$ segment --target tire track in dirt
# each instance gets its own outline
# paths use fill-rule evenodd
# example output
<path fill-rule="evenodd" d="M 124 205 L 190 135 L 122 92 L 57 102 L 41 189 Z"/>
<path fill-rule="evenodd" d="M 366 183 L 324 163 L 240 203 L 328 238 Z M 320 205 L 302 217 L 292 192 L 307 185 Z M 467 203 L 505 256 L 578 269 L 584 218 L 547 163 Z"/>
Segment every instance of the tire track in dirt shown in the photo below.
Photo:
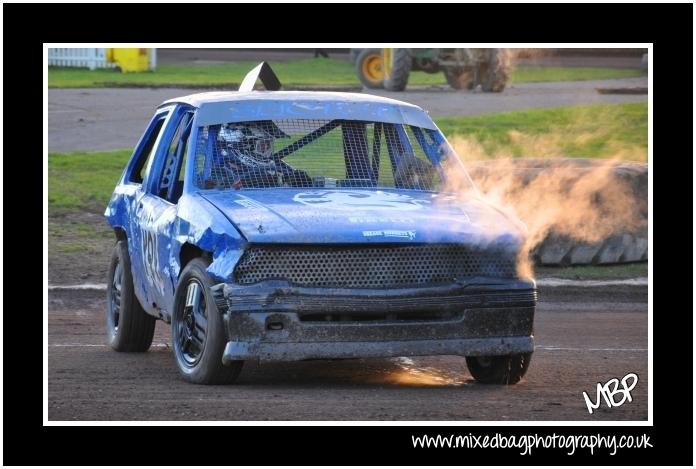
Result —
<path fill-rule="evenodd" d="M 48 417 L 52 420 L 647 420 L 647 360 L 647 288 L 622 286 L 590 289 L 543 288 L 534 328 L 538 346 L 525 379 L 514 387 L 476 385 L 468 372 L 463 358 L 454 356 L 246 364 L 237 384 L 229 386 L 201 386 L 185 383 L 179 376 L 171 353 L 169 326 L 158 321 L 153 347 L 145 354 L 116 353 L 104 345 L 104 292 L 64 290 L 48 292 Z M 581 392 L 592 392 L 597 384 L 632 372 L 638 374 L 640 380 L 632 393 L 633 401 L 617 408 L 602 407 L 589 415 Z"/>

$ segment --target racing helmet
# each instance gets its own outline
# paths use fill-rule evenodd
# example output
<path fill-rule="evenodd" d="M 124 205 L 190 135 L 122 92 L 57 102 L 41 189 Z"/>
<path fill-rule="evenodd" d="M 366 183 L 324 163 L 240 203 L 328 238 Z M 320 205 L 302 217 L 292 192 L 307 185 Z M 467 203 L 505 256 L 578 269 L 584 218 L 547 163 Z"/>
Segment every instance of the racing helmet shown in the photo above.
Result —
<path fill-rule="evenodd" d="M 218 135 L 218 139 L 224 156 L 233 160 L 237 163 L 249 167 L 265 167 L 273 164 L 273 143 L 274 137 L 273 133 L 265 129 L 261 123 L 257 124 L 227 124 L 222 127 Z"/>

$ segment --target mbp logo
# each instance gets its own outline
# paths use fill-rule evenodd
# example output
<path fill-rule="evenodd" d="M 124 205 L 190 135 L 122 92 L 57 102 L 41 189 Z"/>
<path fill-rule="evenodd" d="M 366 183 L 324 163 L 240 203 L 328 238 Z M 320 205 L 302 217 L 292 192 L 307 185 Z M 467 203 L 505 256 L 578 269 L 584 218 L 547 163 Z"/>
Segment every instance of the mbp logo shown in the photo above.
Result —
<path fill-rule="evenodd" d="M 638 376 L 633 373 L 628 373 L 620 382 L 622 387 L 619 387 L 619 378 L 614 378 L 603 385 L 597 382 L 596 401 L 593 403 L 587 393 L 583 391 L 583 395 L 589 412 L 591 415 L 595 409 L 600 407 L 602 397 L 609 408 L 621 406 L 625 401 L 632 402 L 631 392 L 637 384 L 638 380 Z M 622 397 L 619 401 L 615 397 L 618 393 Z M 627 383 L 631 381 L 630 385 Z"/>

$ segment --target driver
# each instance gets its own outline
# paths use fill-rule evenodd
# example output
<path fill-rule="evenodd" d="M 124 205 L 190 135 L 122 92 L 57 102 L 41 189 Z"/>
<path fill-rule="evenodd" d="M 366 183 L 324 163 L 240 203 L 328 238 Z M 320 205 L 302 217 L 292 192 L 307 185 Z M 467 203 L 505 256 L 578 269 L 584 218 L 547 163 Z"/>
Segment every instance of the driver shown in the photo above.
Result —
<path fill-rule="evenodd" d="M 273 146 L 274 135 L 263 127 L 262 123 L 244 124 L 224 124 L 218 135 L 219 158 L 217 172 L 226 185 L 239 189 L 243 185 L 261 187 L 269 185 L 274 186 L 278 184 L 278 174 L 275 162 L 273 158 L 274 151 Z"/>
<path fill-rule="evenodd" d="M 274 139 L 279 138 L 285 138 L 289 137 L 271 121 L 260 121 L 248 123 L 230 123 L 222 126 L 217 138 L 220 158 L 216 161 L 218 178 L 222 180 L 222 186 L 238 189 L 245 187 L 312 186 L 312 180 L 306 172 L 294 169 L 279 158 L 274 157 Z"/>

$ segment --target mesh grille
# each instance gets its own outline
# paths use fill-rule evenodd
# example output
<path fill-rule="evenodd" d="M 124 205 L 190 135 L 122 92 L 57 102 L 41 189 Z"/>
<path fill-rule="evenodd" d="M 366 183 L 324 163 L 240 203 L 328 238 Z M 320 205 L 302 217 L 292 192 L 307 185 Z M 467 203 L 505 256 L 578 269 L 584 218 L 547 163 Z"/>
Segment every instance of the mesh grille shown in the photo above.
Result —
<path fill-rule="evenodd" d="M 405 125 L 336 119 L 330 120 L 286 119 L 281 120 L 249 121 L 199 127 L 196 146 L 195 181 L 197 187 L 207 189 L 253 189 L 277 187 L 356 187 L 369 188 L 380 187 L 435 191 L 441 184 L 439 163 L 443 158 L 443 137 L 437 131 Z"/>
<path fill-rule="evenodd" d="M 295 286 L 349 288 L 394 288 L 452 282 L 455 278 L 462 279 L 478 276 L 498 278 L 514 278 L 516 270 L 514 254 L 502 251 L 476 251 L 461 245 L 412 245 L 406 246 L 371 247 L 254 247 L 246 250 L 235 270 L 236 281 L 240 284 L 250 284 L 271 279 L 286 280 Z"/>

